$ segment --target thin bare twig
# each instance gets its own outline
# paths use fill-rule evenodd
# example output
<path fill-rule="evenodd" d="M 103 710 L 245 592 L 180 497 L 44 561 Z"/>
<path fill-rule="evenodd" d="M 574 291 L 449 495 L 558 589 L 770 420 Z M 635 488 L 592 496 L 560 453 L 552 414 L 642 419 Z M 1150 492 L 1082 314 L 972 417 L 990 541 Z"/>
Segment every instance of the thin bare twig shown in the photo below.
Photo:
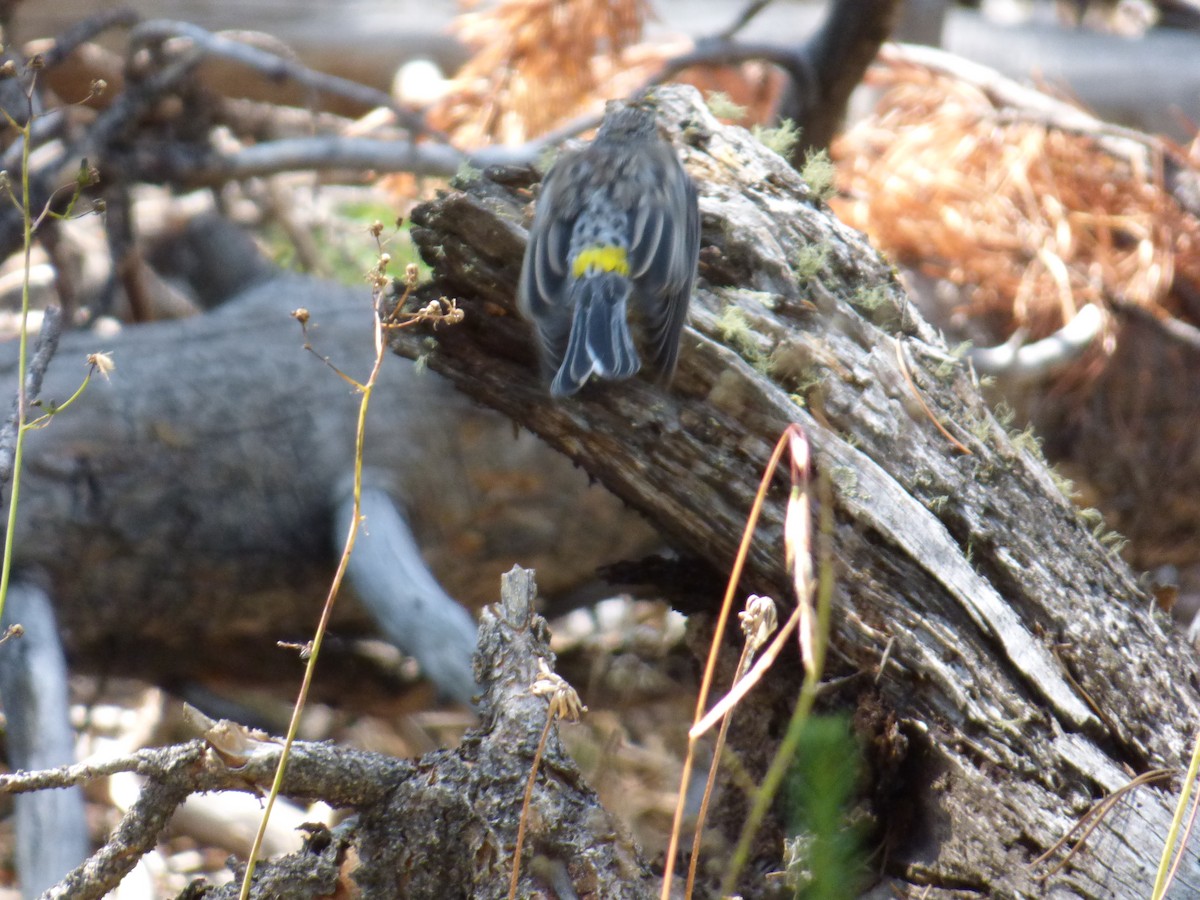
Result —
<path fill-rule="evenodd" d="M 427 128 L 421 115 L 396 103 L 388 93 L 347 79 L 315 71 L 293 60 L 187 22 L 159 19 L 144 22 L 132 30 L 130 37 L 131 53 L 143 44 L 163 42 L 171 38 L 185 38 L 206 56 L 223 58 L 236 62 L 262 74 L 269 81 L 289 80 L 316 92 L 334 95 L 362 104 L 366 108 L 383 107 L 391 110 L 401 125 L 415 134 L 429 134 L 443 138 Z"/>
<path fill-rule="evenodd" d="M 54 39 L 52 46 L 40 54 L 45 68 L 51 68 L 60 64 L 83 44 L 92 40 L 102 33 L 114 28 L 128 28 L 134 26 L 141 17 L 135 10 L 119 8 L 98 13 L 70 26 Z"/>
<path fill-rule="evenodd" d="M 719 33 L 717 37 L 723 40 L 730 40 L 753 20 L 753 18 L 770 4 L 773 0 L 751 0 L 739 13 L 733 22 Z"/>

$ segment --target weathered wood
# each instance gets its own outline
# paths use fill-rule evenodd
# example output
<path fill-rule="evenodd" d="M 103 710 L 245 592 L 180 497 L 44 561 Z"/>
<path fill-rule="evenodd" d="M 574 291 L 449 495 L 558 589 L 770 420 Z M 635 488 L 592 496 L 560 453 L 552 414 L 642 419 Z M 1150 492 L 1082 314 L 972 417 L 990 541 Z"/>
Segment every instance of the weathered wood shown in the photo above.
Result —
<path fill-rule="evenodd" d="M 0 697 L 4 701 L 8 763 L 14 769 L 37 770 L 67 765 L 74 761 L 75 735 L 69 721 L 68 672 L 56 631 L 50 598 L 38 588 L 18 581 L 9 585 L 2 624 L 5 634 L 13 623 L 21 623 L 23 634 L 10 636 L 0 648 Z M 25 896 L 36 896 L 87 857 L 90 848 L 82 788 L 75 786 L 16 797 L 14 821 L 17 838 L 14 855 Z"/>
<path fill-rule="evenodd" d="M 416 776 L 402 784 L 364 818 L 367 839 L 358 846 L 366 870 L 355 878 L 369 896 L 506 898 L 524 789 L 547 713 L 545 700 L 531 692 L 541 661 L 554 666 L 545 622 L 532 611 L 536 590 L 531 571 L 515 568 L 502 578 L 501 603 L 483 610 L 476 668 L 477 680 L 488 687 L 477 734 L 467 736 L 458 750 L 429 753 L 416 765 Z M 605 813 L 553 731 L 545 750 L 528 816 L 530 828 L 521 865 L 523 875 L 517 896 L 536 896 L 535 890 L 561 879 L 572 886 L 575 893 L 622 900 L 655 896 L 654 880 L 625 830 Z M 386 843 L 369 837 L 386 833 Z"/>
<path fill-rule="evenodd" d="M 325 802 L 359 814 L 334 834 L 315 826 L 305 850 L 258 865 L 251 897 L 326 897 L 350 873 L 366 898 L 507 898 L 524 795 L 544 731 L 548 728 L 530 800 L 518 896 L 537 896 L 566 882 L 578 895 L 634 900 L 655 896 L 654 880 L 624 829 L 605 812 L 558 739 L 558 724 L 547 722 L 547 701 L 530 690 L 537 675 L 554 667 L 545 621 L 533 611 L 537 593 L 532 572 L 515 567 L 502 578 L 501 602 L 482 613 L 476 671 L 483 692 L 479 727 L 469 731 L 458 749 L 433 751 L 415 762 L 323 744 L 296 743 L 281 790 L 287 796 Z M 255 739 L 228 722 L 200 741 L 139 752 L 135 758 L 30 775 L 0 776 L 0 789 L 21 791 L 79 783 L 104 771 L 138 771 L 148 783 L 103 847 L 44 896 L 80 900 L 105 896 L 155 844 L 175 808 L 191 793 L 215 790 L 266 791 L 279 761 L 280 743 Z M 205 897 L 237 898 L 239 882 L 205 891 Z M 213 750 L 215 745 L 237 753 L 233 760 Z M 351 864 L 346 851 L 353 844 L 358 858 Z"/>
<path fill-rule="evenodd" d="M 76 668 L 142 677 L 173 686 L 189 681 L 298 683 L 296 652 L 278 649 L 274 642 L 310 640 L 345 533 L 334 513 L 349 498 L 358 397 L 350 385 L 303 347 L 304 337 L 289 312 L 308 307 L 313 348 L 355 378 L 366 378 L 372 353 L 370 292 L 291 275 L 269 281 L 207 316 L 128 328 L 115 338 L 67 334 L 45 378 L 44 400 L 62 402 L 81 383 L 87 352 L 110 349 L 117 367 L 108 380 L 97 376 L 79 402 L 28 437 L 17 522 L 16 561 L 25 577 L 40 578 L 52 598 L 69 658 Z M 501 415 L 476 407 L 432 373 L 422 374 L 412 363 L 388 359 L 368 413 L 365 457 L 367 485 L 396 499 L 444 590 L 472 610 L 494 595 L 495 579 L 516 560 L 544 568 L 546 596 L 561 598 L 592 580 L 595 566 L 655 547 L 652 533 L 605 491 L 589 488 L 587 476 Z M 364 703 L 378 687 L 396 690 L 347 640 L 377 630 L 350 591 L 339 603 L 317 690 L 325 699 Z M 0 349 L 0 378 L 11 382 L 16 348 Z M 563 545 L 578 550 L 559 562 Z"/>
<path fill-rule="evenodd" d="M 857 720 L 871 758 L 884 875 L 902 886 L 932 886 L 926 896 L 1127 896 L 1147 893 L 1169 819 L 1172 796 L 1160 788 L 1140 788 L 1100 825 L 1084 852 L 1043 883 L 1032 865 L 1092 802 L 1152 766 L 1180 766 L 1200 719 L 1197 663 L 1124 566 L 1095 539 L 1030 443 L 1014 441 L 989 413 L 969 373 L 909 305 L 888 267 L 860 236 L 833 219 L 795 172 L 741 131 L 716 124 L 692 91 L 661 91 L 662 114 L 700 188 L 704 233 L 700 277 L 675 383 L 667 394 L 640 380 L 584 390 L 578 401 L 554 404 L 537 378 L 527 327 L 512 313 L 512 295 L 524 245 L 530 172 L 483 172 L 414 213 L 414 236 L 436 272 L 432 293 L 451 295 L 468 311 L 465 323 L 439 337 L 435 353 L 413 336 L 397 335 L 392 344 L 402 355 L 427 354 L 428 364 L 468 394 L 507 413 L 559 449 L 645 515 L 678 545 L 727 567 L 769 450 L 788 422 L 804 425 L 817 465 L 836 485 L 834 546 L 837 674 L 858 671 Z M 784 488 L 776 483 L 749 559 L 747 585 L 786 598 L 781 537 Z M 1179 891 L 1200 891 L 1200 871 L 1184 861 Z M 968 451 L 960 452 L 935 426 L 922 401 Z M 771 687 L 786 695 L 796 689 L 776 678 Z"/>

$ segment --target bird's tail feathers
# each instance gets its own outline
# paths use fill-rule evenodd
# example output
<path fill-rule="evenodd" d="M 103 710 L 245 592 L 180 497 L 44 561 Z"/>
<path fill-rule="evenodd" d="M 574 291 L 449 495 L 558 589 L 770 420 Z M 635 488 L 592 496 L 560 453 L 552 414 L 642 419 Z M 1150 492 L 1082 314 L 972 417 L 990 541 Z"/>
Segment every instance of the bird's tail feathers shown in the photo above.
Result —
<path fill-rule="evenodd" d="M 581 279 L 572 285 L 572 307 L 575 311 L 568 346 L 562 363 L 551 385 L 551 392 L 557 397 L 576 393 L 591 375 L 610 380 L 631 378 L 642 366 L 627 323 L 627 310 L 631 289 L 631 282 L 619 273 L 607 272 Z"/>

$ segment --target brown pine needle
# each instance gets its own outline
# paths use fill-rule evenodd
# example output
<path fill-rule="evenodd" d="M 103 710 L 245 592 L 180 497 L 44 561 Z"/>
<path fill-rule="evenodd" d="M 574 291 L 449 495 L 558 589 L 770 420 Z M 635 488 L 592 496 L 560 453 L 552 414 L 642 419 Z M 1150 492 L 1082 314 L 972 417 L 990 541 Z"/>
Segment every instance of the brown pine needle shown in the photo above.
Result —
<path fill-rule="evenodd" d="M 519 882 L 520 864 L 529 811 L 537 776 L 554 719 L 559 718 L 574 722 L 579 720 L 583 713 L 587 712 L 578 695 L 567 681 L 549 669 L 545 660 L 538 658 L 539 672 L 530 688 L 533 695 L 549 697 L 546 721 L 541 734 L 528 777 L 519 820 L 508 899 L 515 900 Z"/>
<path fill-rule="evenodd" d="M 973 455 L 971 451 L 954 437 L 941 423 L 927 404 L 911 376 L 909 370 L 902 345 L 899 340 L 895 340 L 896 355 L 901 372 L 907 383 L 913 395 L 921 406 L 929 419 L 954 447 L 960 452 L 966 455 Z"/>
<path fill-rule="evenodd" d="M 788 430 L 778 440 L 768 462 L 754 499 L 728 581 L 697 698 L 694 721 L 700 720 L 703 716 L 714 677 L 721 640 L 726 628 L 736 589 L 747 558 L 753 533 L 765 501 L 766 493 L 782 455 L 787 446 Z M 695 755 L 695 739 L 689 738 L 668 847 L 666 853 L 662 886 L 660 896 L 661 900 L 670 900 L 675 858 L 677 855 L 685 803 Z"/>
<path fill-rule="evenodd" d="M 1138 787 L 1173 775 L 1177 771 L 1173 769 L 1155 769 L 1139 775 L 1117 790 L 1097 802 L 1053 845 L 1031 863 L 1031 868 L 1041 864 L 1066 844 L 1077 831 L 1083 829 L 1079 839 L 1062 860 L 1042 876 L 1039 880 L 1046 880 L 1062 869 L 1076 853 L 1082 849 L 1088 838 L 1104 818 L 1125 794 Z"/>

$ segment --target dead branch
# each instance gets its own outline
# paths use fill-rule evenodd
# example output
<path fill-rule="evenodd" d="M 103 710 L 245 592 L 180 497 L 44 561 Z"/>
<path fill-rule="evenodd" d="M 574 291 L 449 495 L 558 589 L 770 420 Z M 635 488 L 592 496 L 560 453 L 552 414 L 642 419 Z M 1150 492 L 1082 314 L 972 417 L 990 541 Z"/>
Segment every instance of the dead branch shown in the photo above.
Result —
<path fill-rule="evenodd" d="M 325 93 L 351 100 L 367 109 L 382 107 L 390 110 L 401 124 L 415 135 L 429 132 L 420 114 L 396 104 L 390 94 L 340 77 L 321 73 L 284 56 L 261 49 L 243 40 L 237 40 L 225 34 L 214 33 L 191 23 L 168 20 L 150 20 L 137 25 L 130 33 L 130 57 L 145 45 L 162 45 L 173 38 L 181 38 L 206 57 L 218 57 L 234 61 L 258 73 L 270 81 L 288 80 L 316 93 Z"/>
<path fill-rule="evenodd" d="M 110 671 L 172 685 L 220 682 L 292 683 L 298 672 L 293 654 L 276 648 L 276 641 L 307 641 L 345 532 L 335 521 L 347 497 L 358 405 L 352 388 L 304 348 L 305 337 L 289 313 L 298 306 L 309 310 L 312 348 L 351 375 L 361 377 L 372 355 L 370 292 L 297 276 L 284 276 L 250 265 L 253 289 L 205 316 L 133 327 L 101 343 L 87 333 L 66 334 L 43 384 L 43 397 L 61 402 L 78 388 L 89 352 L 111 350 L 116 367 L 110 378 L 93 380 L 83 401 L 30 435 L 15 550 L 17 571 L 37 573 L 49 587 L 69 657 L 77 670 Z M 530 435 L 515 435 L 508 419 L 474 407 L 442 381 L 406 363 L 385 365 L 368 421 L 365 456 L 369 489 L 387 493 L 397 509 L 378 505 L 379 528 L 359 563 L 382 567 L 397 581 L 367 598 L 377 607 L 407 596 L 428 612 L 393 613 L 388 635 L 452 674 L 444 688 L 458 697 L 469 696 L 470 621 L 461 611 L 445 614 L 455 626 L 425 634 L 446 595 L 475 610 L 516 555 L 541 567 L 547 597 L 561 597 L 592 579 L 595 566 L 654 547 L 645 525 Z M 344 704 L 397 693 L 396 673 L 356 652 L 353 638 L 380 628 L 356 597 L 346 596 L 335 614 L 336 640 L 322 664 L 321 693 Z M 233 265 L 230 241 L 188 232 L 188 247 L 208 269 Z M 399 513 L 420 550 L 389 555 L 403 545 L 384 527 Z M 442 589 L 423 594 L 416 580 L 428 563 Z M 555 542 L 539 537 L 543 514 L 555 523 Z M 0 374 L 13 371 L 13 347 L 0 354 Z"/>
<path fill-rule="evenodd" d="M 114 28 L 132 28 L 140 18 L 137 13 L 129 9 L 113 9 L 96 14 L 77 23 L 53 39 L 51 46 L 40 54 L 43 65 L 47 68 L 54 68 L 61 64 L 82 45 L 93 40 L 104 32 Z"/>
<path fill-rule="evenodd" d="M 1008 341 L 997 347 L 971 348 L 968 353 L 970 361 L 980 373 L 994 375 L 1021 381 L 1031 381 L 1041 379 L 1077 361 L 1084 351 L 1103 331 L 1104 315 L 1096 304 L 1088 304 L 1079 311 L 1073 319 L 1053 334 L 1035 342 L 1025 343 L 1028 333 L 1026 329 L 1018 329 Z"/>
<path fill-rule="evenodd" d="M 436 751 L 416 762 L 322 744 L 298 743 L 294 748 L 283 787 L 284 795 L 308 801 L 317 799 L 359 813 L 358 823 L 345 830 L 332 857 L 325 854 L 330 842 L 316 832 L 305 850 L 256 870 L 253 896 L 310 897 L 306 884 L 338 877 L 346 846 L 352 844 L 359 855 L 353 878 L 369 897 L 438 896 L 506 897 L 518 822 L 512 811 L 520 808 L 528 773 L 546 721 L 547 701 L 530 690 L 540 671 L 553 663 L 545 621 L 534 613 L 537 591 L 530 571 L 515 568 L 502 579 L 501 602 L 483 614 L 475 674 L 485 688 L 480 724 L 455 751 Z M 49 898 L 97 899 L 113 889 L 155 843 L 176 808 L 191 794 L 216 790 L 263 791 L 271 783 L 281 750 L 278 743 L 249 735 L 230 723 L 223 723 L 202 741 L 144 751 L 106 763 L 0 777 L 0 793 L 68 786 L 120 771 L 136 772 L 147 780 L 143 792 L 106 843 L 93 857 L 44 895 Z M 622 829 L 602 810 L 551 727 L 530 812 L 529 852 L 569 878 L 576 891 L 614 899 L 651 897 L 653 878 Z M 521 894 L 541 892 L 543 866 L 522 866 Z M 236 885 L 204 896 L 226 897 Z"/>
<path fill-rule="evenodd" d="M 802 135 L 791 161 L 799 167 L 809 149 L 827 148 L 842 126 L 851 92 L 857 87 L 883 42 L 889 37 L 900 4 L 894 0 L 846 0 L 829 6 L 820 29 L 805 48 L 803 63 L 788 70 L 791 80 L 777 110 L 779 118 L 789 118 L 802 128 Z"/>
<path fill-rule="evenodd" d="M 57 633 L 51 599 L 40 587 L 18 579 L 9 583 L 2 623 L 6 639 L 0 647 L 0 696 L 4 700 L 8 765 L 35 770 L 65 765 L 74 759 L 75 735 L 69 720 L 68 677 L 67 665 Z M 77 785 L 14 798 L 14 823 L 17 837 L 13 853 L 26 897 L 45 890 L 88 856 L 90 848 L 83 792 Z"/>

